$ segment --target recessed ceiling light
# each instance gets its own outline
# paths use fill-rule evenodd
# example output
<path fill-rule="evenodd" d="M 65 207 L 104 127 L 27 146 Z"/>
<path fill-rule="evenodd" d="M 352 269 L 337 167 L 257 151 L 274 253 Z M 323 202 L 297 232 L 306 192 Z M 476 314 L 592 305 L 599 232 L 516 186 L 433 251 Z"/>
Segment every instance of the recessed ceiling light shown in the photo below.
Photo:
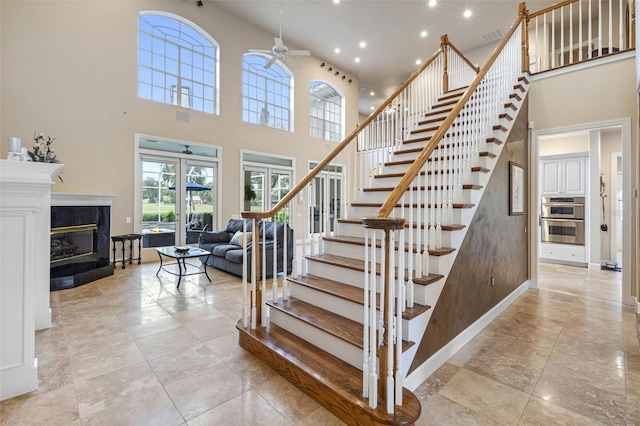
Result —
<path fill-rule="evenodd" d="M 370 108 L 372 112 L 375 108 L 373 107 L 375 106 L 372 106 Z"/>
<path fill-rule="evenodd" d="M 361 62 L 360 61 L 360 58 L 358 57 L 357 57 L 353 60 L 357 63 Z"/>
<path fill-rule="evenodd" d="M 365 41 L 361 41 L 359 44 L 360 47 L 362 48 L 366 47 L 366 43 Z"/>
<path fill-rule="evenodd" d="M 340 3 L 340 0 L 333 0 L 334 4 L 336 4 Z"/>
<path fill-rule="evenodd" d="M 466 19 L 467 18 L 471 17 L 472 13 L 471 10 L 467 9 L 468 10 L 465 10 L 463 15 Z"/>
<path fill-rule="evenodd" d="M 420 34 L 420 36 L 424 38 L 425 37 L 428 35 L 427 31 L 422 31 Z"/>
<path fill-rule="evenodd" d="M 428 5 L 431 7 L 435 7 L 437 3 L 436 0 L 429 0 Z"/>
<path fill-rule="evenodd" d="M 336 54 L 339 54 L 341 50 L 339 49 L 341 48 L 335 48 L 334 51 Z"/>
<path fill-rule="evenodd" d="M 373 92 L 372 90 L 370 93 L 370 96 L 374 96 L 375 94 L 374 90 Z"/>
<path fill-rule="evenodd" d="M 421 65 L 422 63 L 423 62 L 419 59 L 415 61 L 416 65 Z"/>

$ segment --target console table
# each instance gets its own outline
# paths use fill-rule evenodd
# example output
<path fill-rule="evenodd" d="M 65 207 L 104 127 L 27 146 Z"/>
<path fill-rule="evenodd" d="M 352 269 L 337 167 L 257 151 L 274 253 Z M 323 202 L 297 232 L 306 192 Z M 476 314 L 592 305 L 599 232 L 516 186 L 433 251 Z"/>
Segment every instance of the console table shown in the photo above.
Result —
<path fill-rule="evenodd" d="M 126 234 L 122 235 L 111 236 L 111 239 L 113 243 L 113 264 L 115 267 L 118 261 L 116 258 L 116 246 L 119 241 L 121 243 L 122 253 L 122 269 L 125 269 L 125 263 L 128 259 L 128 264 L 132 264 L 133 260 L 133 245 L 134 241 L 138 240 L 138 256 L 137 260 L 139 265 L 141 262 L 141 243 L 143 235 L 141 234 Z M 125 249 L 127 240 L 129 243 L 129 256 L 127 260 L 125 253 Z"/>

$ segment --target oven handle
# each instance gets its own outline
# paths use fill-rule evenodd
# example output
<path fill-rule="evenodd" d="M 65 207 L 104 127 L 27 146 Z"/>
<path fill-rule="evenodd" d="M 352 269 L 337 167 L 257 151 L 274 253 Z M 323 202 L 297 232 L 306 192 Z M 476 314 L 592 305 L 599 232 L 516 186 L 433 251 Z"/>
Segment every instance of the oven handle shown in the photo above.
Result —
<path fill-rule="evenodd" d="M 542 203 L 543 206 L 555 206 L 553 207 L 560 206 L 584 206 L 584 204 L 582 203 Z"/>
<path fill-rule="evenodd" d="M 583 222 L 583 219 L 565 219 L 547 218 L 542 218 L 542 221 L 564 222 Z"/>

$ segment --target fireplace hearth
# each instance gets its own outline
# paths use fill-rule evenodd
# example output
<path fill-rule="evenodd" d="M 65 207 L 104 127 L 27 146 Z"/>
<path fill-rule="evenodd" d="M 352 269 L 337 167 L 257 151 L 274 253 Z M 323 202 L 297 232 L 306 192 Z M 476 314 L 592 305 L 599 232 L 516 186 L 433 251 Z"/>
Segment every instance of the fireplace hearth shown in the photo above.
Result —
<path fill-rule="evenodd" d="M 52 291 L 76 287 L 114 274 L 114 268 L 109 259 L 110 243 L 110 206 L 101 206 L 51 205 L 50 268 L 50 287 Z"/>

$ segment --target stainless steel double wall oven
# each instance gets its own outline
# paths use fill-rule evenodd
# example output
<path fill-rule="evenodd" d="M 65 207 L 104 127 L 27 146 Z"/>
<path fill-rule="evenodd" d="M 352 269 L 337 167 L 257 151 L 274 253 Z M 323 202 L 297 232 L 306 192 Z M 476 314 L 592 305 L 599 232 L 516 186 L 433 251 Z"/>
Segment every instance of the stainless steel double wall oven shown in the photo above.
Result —
<path fill-rule="evenodd" d="M 544 196 L 542 199 L 542 212 L 541 216 L 542 234 L 542 242 L 571 244 L 578 245 L 585 245 L 584 209 L 585 211 L 585 197 L 549 196 Z"/>

